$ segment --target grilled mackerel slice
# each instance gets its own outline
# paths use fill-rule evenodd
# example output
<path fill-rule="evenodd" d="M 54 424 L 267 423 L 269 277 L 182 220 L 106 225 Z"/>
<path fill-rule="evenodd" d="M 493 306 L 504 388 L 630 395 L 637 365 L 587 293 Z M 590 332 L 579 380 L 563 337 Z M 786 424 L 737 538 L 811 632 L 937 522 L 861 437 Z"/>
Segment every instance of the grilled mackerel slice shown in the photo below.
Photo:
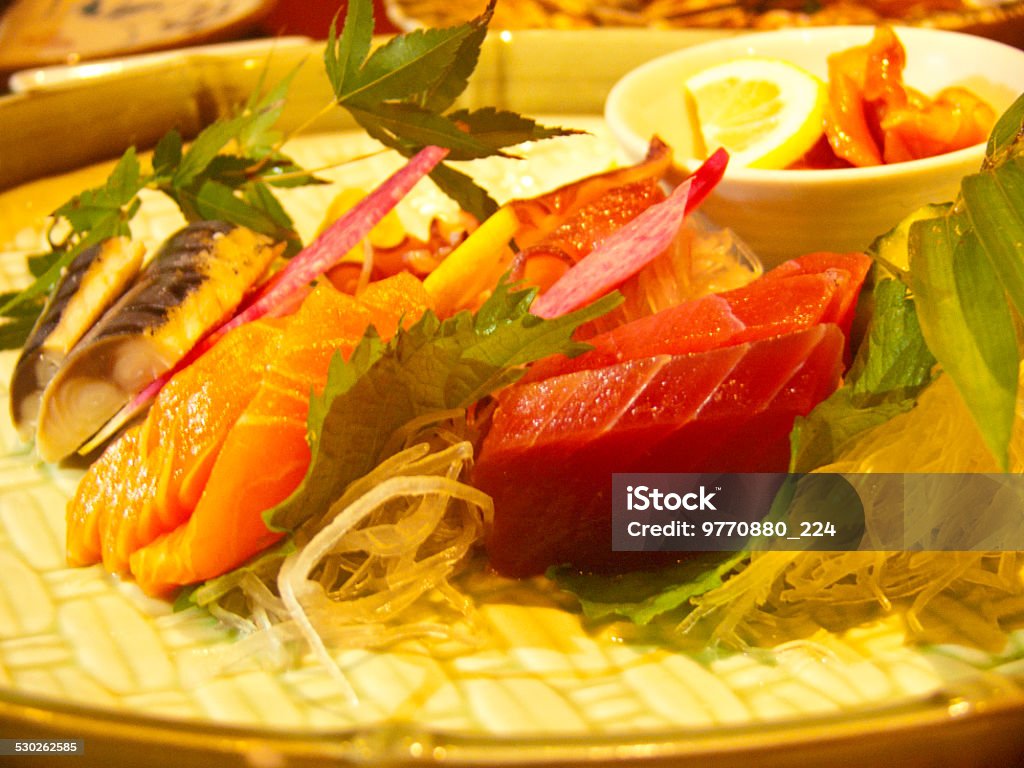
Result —
<path fill-rule="evenodd" d="M 24 346 L 13 371 L 10 386 L 10 409 L 13 422 L 23 440 L 30 440 L 35 431 L 42 394 L 74 346 L 92 327 L 103 313 L 122 295 L 141 269 L 144 247 L 124 237 L 117 237 L 83 250 L 67 267 L 58 281 Z"/>
<path fill-rule="evenodd" d="M 40 405 L 36 441 L 37 452 L 46 461 L 56 461 L 73 453 L 137 394 L 180 361 L 197 342 L 232 313 L 281 251 L 271 240 L 248 229 L 223 222 L 200 222 L 189 225 L 171 237 L 141 272 L 135 282 L 78 343 L 45 390 Z"/>

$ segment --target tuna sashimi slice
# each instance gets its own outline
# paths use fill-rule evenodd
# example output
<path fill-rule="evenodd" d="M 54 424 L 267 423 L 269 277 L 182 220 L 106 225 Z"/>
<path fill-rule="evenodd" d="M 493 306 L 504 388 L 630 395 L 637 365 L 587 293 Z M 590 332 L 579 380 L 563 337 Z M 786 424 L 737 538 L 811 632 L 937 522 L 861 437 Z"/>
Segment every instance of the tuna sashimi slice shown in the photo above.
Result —
<path fill-rule="evenodd" d="M 783 278 L 803 274 L 823 274 L 831 276 L 837 283 L 836 302 L 828 314 L 849 337 L 860 290 L 873 262 L 871 258 L 862 253 L 844 253 L 816 252 L 792 259 L 779 265 L 764 275 L 763 278 L 774 279 Z"/>
<path fill-rule="evenodd" d="M 857 297 L 871 260 L 862 254 L 826 254 L 822 253 L 784 263 L 760 279 L 740 288 L 691 300 L 628 323 L 586 340 L 595 349 L 571 359 L 559 355 L 540 361 L 531 367 L 526 379 L 533 381 L 578 370 L 590 369 L 657 354 L 688 354 L 788 333 L 822 323 L 836 323 L 848 334 Z"/>
<path fill-rule="evenodd" d="M 835 324 L 822 324 L 801 331 L 699 353 L 638 358 L 602 368 L 579 371 L 513 387 L 502 394 L 474 474 L 474 482 L 495 499 L 494 526 L 487 545 L 493 567 L 504 575 L 520 577 L 542 573 L 548 566 L 568 563 L 582 569 L 606 571 L 653 565 L 649 553 L 614 553 L 611 549 L 611 476 L 618 472 L 748 472 L 785 471 L 789 459 L 788 436 L 796 416 L 806 414 L 839 385 L 845 337 Z"/>

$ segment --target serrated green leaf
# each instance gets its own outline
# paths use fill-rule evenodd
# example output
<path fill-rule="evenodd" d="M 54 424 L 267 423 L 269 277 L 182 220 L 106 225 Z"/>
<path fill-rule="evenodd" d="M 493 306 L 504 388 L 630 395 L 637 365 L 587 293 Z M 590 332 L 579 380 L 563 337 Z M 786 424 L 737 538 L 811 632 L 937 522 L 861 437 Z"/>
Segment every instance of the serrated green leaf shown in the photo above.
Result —
<path fill-rule="evenodd" d="M 447 163 L 439 163 L 429 174 L 431 179 L 439 189 L 458 204 L 461 209 L 476 217 L 478 221 L 483 221 L 497 211 L 499 207 L 497 203 L 484 188 L 477 184 L 470 176 L 455 169 Z M 357 120 L 366 132 L 384 145 L 398 151 L 405 157 L 411 157 L 417 150 L 415 146 L 410 146 L 397 137 L 379 127 L 370 115 L 356 115 Z"/>
<path fill-rule="evenodd" d="M 336 18 L 331 22 L 324 54 L 324 63 L 326 72 L 336 98 L 346 91 L 346 84 L 351 78 L 355 77 L 370 51 L 374 27 L 373 6 L 371 0 L 351 0 L 348 4 L 341 36 L 336 35 Z"/>
<path fill-rule="evenodd" d="M 177 130 L 171 128 L 158 142 L 154 150 L 152 163 L 154 175 L 159 178 L 171 178 L 182 158 L 183 142 L 181 135 Z"/>
<path fill-rule="evenodd" d="M 145 180 L 140 176 L 138 161 L 132 148 L 122 157 L 104 185 L 84 192 L 58 208 L 54 215 L 64 217 L 71 221 L 75 232 L 75 238 L 46 257 L 36 256 L 33 271 L 37 276 L 31 285 L 0 306 L 0 316 L 10 317 L 15 309 L 46 295 L 57 282 L 65 268 L 84 250 L 114 236 L 130 236 L 129 222 L 138 211 L 140 203 L 137 194 Z"/>
<path fill-rule="evenodd" d="M 0 319 L 0 350 L 13 350 L 20 349 L 26 342 L 34 326 L 37 317 L 33 316 L 7 317 Z"/>
<path fill-rule="evenodd" d="M 274 232 L 264 232 L 280 241 L 286 241 L 288 244 L 285 255 L 290 256 L 298 252 L 302 247 L 293 220 L 266 184 L 251 184 L 244 190 L 244 199 L 250 206 L 264 214 L 267 220 L 273 224 Z"/>
<path fill-rule="evenodd" d="M 30 273 L 34 278 L 38 278 L 51 268 L 60 256 L 60 252 L 49 251 L 48 252 L 30 255 L 26 260 Z M 0 300 L 0 305 L 6 303 L 6 299 Z"/>
<path fill-rule="evenodd" d="M 426 89 L 421 98 L 422 105 L 434 112 L 442 113 L 451 107 L 468 86 L 469 79 L 478 64 L 482 46 L 487 34 L 487 29 L 494 12 L 496 0 L 490 0 L 483 13 L 471 22 L 472 29 L 463 41 L 451 65 L 443 76 L 436 79 L 434 83 Z"/>
<path fill-rule="evenodd" d="M 499 206 L 486 190 L 475 182 L 470 176 L 455 169 L 446 163 L 441 163 L 431 171 L 430 178 L 444 193 L 458 204 L 462 210 L 466 211 L 476 217 L 478 221 L 484 221 L 498 210 Z"/>
<path fill-rule="evenodd" d="M 876 285 L 873 292 L 874 303 L 873 314 L 866 337 L 846 378 L 847 384 L 855 396 L 866 405 L 874 405 L 885 400 L 912 398 L 933 380 L 933 370 L 936 360 L 924 341 L 914 302 L 903 283 L 887 278 Z"/>
<path fill-rule="evenodd" d="M 677 620 L 682 616 L 673 613 L 686 608 L 691 599 L 721 586 L 725 578 L 731 573 L 748 557 L 748 553 L 707 553 L 695 555 L 675 565 L 649 572 L 639 571 L 610 576 L 576 572 L 570 568 L 558 567 L 549 569 L 547 575 L 561 589 L 573 595 L 579 600 L 582 611 L 589 620 L 597 621 L 616 616 L 628 619 L 637 625 L 646 625 L 659 616 L 672 613 Z"/>
<path fill-rule="evenodd" d="M 0 315 L 0 317 L 5 317 L 13 319 L 27 317 L 31 317 L 37 311 L 36 307 L 31 306 L 24 304 L 13 306 L 8 310 Z M 0 294 L 0 306 L 7 306 L 21 293 L 17 291 L 7 291 Z M 39 299 L 38 304 L 38 308 L 42 307 L 43 302 Z"/>
<path fill-rule="evenodd" d="M 264 159 L 254 180 L 274 187 L 285 188 L 292 188 L 302 186 L 325 185 L 331 183 L 306 171 L 292 159 L 285 155 L 278 153 L 268 159 Z"/>
<path fill-rule="evenodd" d="M 104 184 L 80 193 L 54 211 L 54 216 L 66 219 L 76 231 L 81 232 L 97 226 L 97 222 L 104 222 L 109 228 L 111 217 L 121 217 L 122 209 L 131 204 L 148 180 L 142 176 L 140 165 L 134 148 L 129 148 L 118 161 Z"/>
<path fill-rule="evenodd" d="M 370 111 L 358 106 L 349 106 L 349 111 L 361 126 L 377 138 L 383 137 L 388 146 L 409 151 L 408 147 L 439 146 L 450 150 L 449 160 L 467 160 L 505 154 L 487 145 L 462 129 L 448 117 L 436 114 L 415 105 L 404 103 L 378 104 Z"/>
<path fill-rule="evenodd" d="M 275 238 L 288 239 L 281 235 L 294 236 L 294 232 L 284 232 L 278 222 L 264 209 L 235 194 L 231 188 L 216 181 L 208 180 L 194 193 L 186 191 L 181 194 L 188 201 L 188 205 L 195 210 L 199 220 L 223 220 L 232 222 Z"/>
<path fill-rule="evenodd" d="M 790 473 L 808 472 L 836 461 L 847 446 L 863 433 L 912 408 L 918 396 L 934 379 L 935 358 L 925 343 L 917 317 L 914 302 L 907 294 L 906 287 L 897 280 L 888 279 L 879 282 L 874 288 L 874 311 L 867 335 L 842 387 L 813 409 L 807 417 L 797 418 L 791 437 Z"/>
<path fill-rule="evenodd" d="M 46 295 L 56 283 L 64 270 L 80 252 L 114 235 L 124 233 L 115 231 L 117 227 L 110 226 L 110 222 L 118 222 L 123 224 L 117 216 L 109 216 L 98 226 L 89 231 L 72 246 L 64 250 L 55 252 L 57 256 L 46 270 L 35 279 L 32 284 L 0 306 L 0 316 L 10 317 L 15 310 L 24 305 Z"/>
<path fill-rule="evenodd" d="M 910 231 L 911 284 L 924 338 L 943 369 L 952 378 L 978 425 L 985 442 L 1000 466 L 1005 469 L 1009 461 L 1009 446 L 1015 414 L 1019 358 L 1013 317 L 997 275 L 975 232 L 958 209 L 954 208 L 947 216 L 915 222 Z"/>
<path fill-rule="evenodd" d="M 235 139 L 247 119 L 244 115 L 230 119 L 217 121 L 203 129 L 184 153 L 180 163 L 172 179 L 172 186 L 184 188 L 194 183 L 199 176 L 205 172 L 211 163 L 231 141 Z"/>
<path fill-rule="evenodd" d="M 273 87 L 265 93 L 261 93 L 263 79 L 265 72 L 261 75 L 260 84 L 253 92 L 242 113 L 247 119 L 243 121 L 237 134 L 238 150 L 240 155 L 256 158 L 264 158 L 274 153 L 281 142 L 283 134 L 275 126 L 285 106 L 288 92 L 295 77 L 302 65 L 301 61 Z"/>
<path fill-rule="evenodd" d="M 550 354 L 579 351 L 571 336 L 577 327 L 607 312 L 622 300 L 614 294 L 576 312 L 551 320 L 541 320 L 527 312 L 534 292 L 512 291 L 503 282 L 475 316 L 465 311 L 442 322 L 430 311 L 407 331 L 400 331 L 390 343 L 381 346 L 373 333 L 349 362 L 334 361 L 323 393 L 311 399 L 309 426 L 311 462 L 305 479 L 289 498 L 263 515 L 269 527 L 291 531 L 312 515 L 320 514 L 349 484 L 388 457 L 383 452 L 394 432 L 418 416 L 468 406 L 522 375 L 524 363 Z"/>
<path fill-rule="evenodd" d="M 363 106 L 371 109 L 382 102 L 406 100 L 411 103 L 421 102 L 425 94 L 443 86 L 443 82 L 456 63 L 456 58 L 465 42 L 475 28 L 470 23 L 442 29 L 423 29 L 394 37 L 373 52 L 356 74 L 349 72 L 342 92 L 336 92 L 338 103 L 346 107 Z"/>
<path fill-rule="evenodd" d="M 251 157 L 220 154 L 213 158 L 201 174 L 196 177 L 191 183 L 182 186 L 186 188 L 193 187 L 209 181 L 214 181 L 231 188 L 239 188 L 248 182 L 250 169 L 258 164 L 258 159 Z"/>
<path fill-rule="evenodd" d="M 468 132 L 479 142 L 495 150 L 519 144 L 561 136 L 580 134 L 585 132 L 579 130 L 545 126 L 539 124 L 534 120 L 509 111 L 488 107 L 475 110 L 460 110 L 450 113 L 447 117 Z"/>

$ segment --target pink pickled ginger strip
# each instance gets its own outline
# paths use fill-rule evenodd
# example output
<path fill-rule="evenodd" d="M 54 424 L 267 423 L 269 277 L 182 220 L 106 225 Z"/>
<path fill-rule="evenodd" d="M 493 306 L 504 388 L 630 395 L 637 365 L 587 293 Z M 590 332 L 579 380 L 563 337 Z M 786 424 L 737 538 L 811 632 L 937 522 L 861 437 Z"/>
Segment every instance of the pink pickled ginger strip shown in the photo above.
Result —
<path fill-rule="evenodd" d="M 701 203 L 722 177 L 728 160 L 728 154 L 720 148 L 694 174 L 676 187 L 667 199 L 648 208 L 610 236 L 597 248 L 570 269 L 533 303 L 530 313 L 545 318 L 554 318 L 585 305 L 616 287 L 635 274 L 665 250 L 676 236 L 686 215 Z"/>
<path fill-rule="evenodd" d="M 322 232 L 320 236 L 300 252 L 274 277 L 272 282 L 247 307 L 216 331 L 218 335 L 232 328 L 263 316 L 277 314 L 276 310 L 283 303 L 288 306 L 287 298 L 296 291 L 300 290 L 325 272 L 369 234 L 373 227 L 405 197 L 422 177 L 426 175 L 448 154 L 448 150 L 435 146 L 428 146 L 421 150 L 404 166 Z"/>

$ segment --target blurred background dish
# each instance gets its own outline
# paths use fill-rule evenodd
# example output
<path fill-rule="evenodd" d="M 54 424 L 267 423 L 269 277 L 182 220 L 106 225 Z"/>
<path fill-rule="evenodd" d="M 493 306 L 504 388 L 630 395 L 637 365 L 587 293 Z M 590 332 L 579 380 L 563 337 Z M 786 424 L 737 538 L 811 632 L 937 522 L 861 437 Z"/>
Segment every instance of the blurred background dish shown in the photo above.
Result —
<path fill-rule="evenodd" d="M 8 4 L 0 2 L 0 8 L 6 7 L 0 19 L 0 72 L 49 64 L 66 64 L 88 59 L 225 40 L 247 33 L 271 9 L 275 0 L 155 0 L 144 2 L 133 0 L 15 0 Z"/>
<path fill-rule="evenodd" d="M 771 29 L 794 26 L 820 26 L 844 24 L 874 24 L 881 21 L 964 31 L 1019 45 L 1024 45 L 1024 0 L 809 0 L 499 0 L 491 27 L 495 29 L 626 27 L 689 27 L 727 29 Z M 486 0 L 384 0 L 391 21 L 401 30 L 461 22 L 478 14 L 486 5 Z"/>
<path fill-rule="evenodd" d="M 273 7 L 260 24 L 260 28 L 267 34 L 275 36 L 286 35 L 301 35 L 319 39 L 325 39 L 330 23 L 339 12 L 343 18 L 347 0 L 275 0 Z M 388 18 L 384 5 L 384 0 L 373 0 L 375 29 L 376 34 L 388 34 L 398 31 Z"/>

